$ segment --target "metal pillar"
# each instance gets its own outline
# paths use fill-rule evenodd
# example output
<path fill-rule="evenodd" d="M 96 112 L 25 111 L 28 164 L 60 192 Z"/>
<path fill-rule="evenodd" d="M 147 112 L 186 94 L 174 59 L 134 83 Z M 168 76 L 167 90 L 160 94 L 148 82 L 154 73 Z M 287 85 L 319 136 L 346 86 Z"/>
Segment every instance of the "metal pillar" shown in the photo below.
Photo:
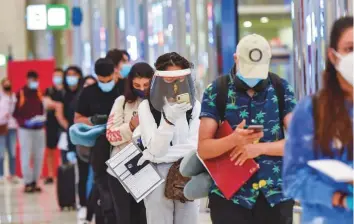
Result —
<path fill-rule="evenodd" d="M 329 1 L 325 0 L 292 0 L 292 14 L 294 41 L 294 73 L 293 81 L 297 98 L 300 99 L 304 96 L 314 93 L 320 88 L 321 84 L 323 70 L 325 69 L 326 51 L 326 47 L 328 43 L 328 36 L 334 21 L 338 18 L 347 14 L 349 5 L 347 0 L 333 0 Z"/>
<path fill-rule="evenodd" d="M 81 67 L 83 67 L 83 46 L 82 37 L 81 26 L 72 26 L 73 47 L 73 63 Z M 75 7 L 80 7 L 80 0 L 73 0 L 72 2 L 72 6 Z M 83 17 L 83 19 L 89 19 L 87 15 L 86 14 L 86 18 L 84 17 L 85 15 Z"/>

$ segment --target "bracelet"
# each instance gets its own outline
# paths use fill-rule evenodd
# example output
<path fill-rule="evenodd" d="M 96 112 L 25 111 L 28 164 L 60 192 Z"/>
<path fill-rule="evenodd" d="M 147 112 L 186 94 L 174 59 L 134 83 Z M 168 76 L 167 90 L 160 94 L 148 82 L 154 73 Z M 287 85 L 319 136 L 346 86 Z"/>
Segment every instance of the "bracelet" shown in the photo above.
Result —
<path fill-rule="evenodd" d="M 164 120 L 165 120 L 167 124 L 174 126 L 175 126 L 173 123 L 168 120 L 164 112 L 162 113 Z"/>
<path fill-rule="evenodd" d="M 132 132 L 133 130 L 134 132 L 135 127 L 130 123 L 132 122 L 129 122 L 129 126 Z"/>
<path fill-rule="evenodd" d="M 340 206 L 344 208 L 345 208 L 345 206 L 344 201 L 347 196 L 347 194 L 341 193 L 338 201 Z"/>

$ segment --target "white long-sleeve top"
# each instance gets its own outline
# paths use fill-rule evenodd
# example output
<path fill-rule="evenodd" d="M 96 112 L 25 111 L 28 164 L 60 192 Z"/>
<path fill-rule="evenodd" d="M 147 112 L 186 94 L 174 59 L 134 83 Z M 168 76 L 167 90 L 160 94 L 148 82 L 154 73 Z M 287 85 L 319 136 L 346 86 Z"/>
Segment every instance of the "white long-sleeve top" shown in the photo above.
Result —
<path fill-rule="evenodd" d="M 114 146 L 111 156 L 115 155 L 118 152 L 131 142 L 133 134 L 129 126 L 130 121 L 133 116 L 134 112 L 138 114 L 138 106 L 143 101 L 139 97 L 135 102 L 131 103 L 125 102 L 125 96 L 121 96 L 116 99 L 114 104 L 111 110 L 107 125 L 106 137 L 112 146 Z"/>
<path fill-rule="evenodd" d="M 140 125 L 141 137 L 143 144 L 148 152 L 153 155 L 154 158 L 149 161 L 156 163 L 170 163 L 175 162 L 184 157 L 192 151 L 197 151 L 198 137 L 200 121 L 199 118 L 201 110 L 201 104 L 197 100 L 193 108 L 192 115 L 189 126 L 185 115 L 183 116 L 175 122 L 174 126 L 166 123 L 165 119 L 161 116 L 160 126 L 158 127 L 151 112 L 149 102 L 145 99 L 140 105 L 138 110 Z M 172 147 L 171 143 L 172 140 Z"/>
<path fill-rule="evenodd" d="M 15 109 L 16 103 L 17 102 L 16 95 L 14 94 L 8 95 L 3 92 L 0 92 L 0 125 L 8 124 L 8 128 L 11 129 L 16 129 L 17 127 L 17 123 L 13 116 L 12 115 Z"/>

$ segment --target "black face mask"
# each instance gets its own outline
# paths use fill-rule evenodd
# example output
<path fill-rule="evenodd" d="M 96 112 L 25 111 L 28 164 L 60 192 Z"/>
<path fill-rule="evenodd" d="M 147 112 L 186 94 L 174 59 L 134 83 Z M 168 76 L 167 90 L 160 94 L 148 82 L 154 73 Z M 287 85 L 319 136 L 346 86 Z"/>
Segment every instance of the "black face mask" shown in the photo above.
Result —
<path fill-rule="evenodd" d="M 3 86 L 4 91 L 9 92 L 11 91 L 12 87 L 10 86 Z"/>

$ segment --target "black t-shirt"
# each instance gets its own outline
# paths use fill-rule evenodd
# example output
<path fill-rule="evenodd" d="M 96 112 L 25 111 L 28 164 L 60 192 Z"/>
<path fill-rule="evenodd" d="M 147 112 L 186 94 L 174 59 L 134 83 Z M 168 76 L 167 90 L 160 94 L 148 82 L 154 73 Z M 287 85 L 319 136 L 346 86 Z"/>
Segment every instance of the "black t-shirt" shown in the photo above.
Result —
<path fill-rule="evenodd" d="M 66 90 L 62 97 L 57 100 L 57 101 L 62 103 L 63 105 L 63 110 L 64 118 L 68 121 L 69 125 L 70 126 L 74 124 L 74 119 L 75 111 L 77 104 L 77 97 L 80 92 L 80 90 L 73 91 L 69 90 Z M 70 139 L 68 130 L 67 129 L 68 137 L 68 149 L 69 151 L 73 151 L 75 150 L 75 146 L 73 144 Z"/>
<path fill-rule="evenodd" d="M 57 90 L 56 88 L 52 87 L 48 88 L 47 88 L 45 92 L 45 96 L 46 96 L 53 100 L 54 101 L 60 101 L 60 100 L 63 96 L 64 95 L 64 91 L 62 90 Z M 55 114 L 55 110 L 47 110 L 47 124 L 51 124 L 48 126 L 59 126 L 59 124 L 56 118 Z"/>
<path fill-rule="evenodd" d="M 115 101 L 119 96 L 123 94 L 123 91 L 121 86 L 122 80 L 117 83 L 117 84 L 112 91 L 108 92 L 104 92 L 99 88 L 97 83 L 87 87 L 82 90 L 79 97 L 77 104 L 76 112 L 86 117 L 90 117 L 96 115 L 109 115 L 112 107 Z"/>
<path fill-rule="evenodd" d="M 72 125 L 74 122 L 74 118 L 77 101 L 77 95 L 79 92 L 79 90 L 73 91 L 67 90 L 60 99 L 56 100 L 63 104 L 63 111 L 65 119 L 68 121 L 69 125 Z"/>

